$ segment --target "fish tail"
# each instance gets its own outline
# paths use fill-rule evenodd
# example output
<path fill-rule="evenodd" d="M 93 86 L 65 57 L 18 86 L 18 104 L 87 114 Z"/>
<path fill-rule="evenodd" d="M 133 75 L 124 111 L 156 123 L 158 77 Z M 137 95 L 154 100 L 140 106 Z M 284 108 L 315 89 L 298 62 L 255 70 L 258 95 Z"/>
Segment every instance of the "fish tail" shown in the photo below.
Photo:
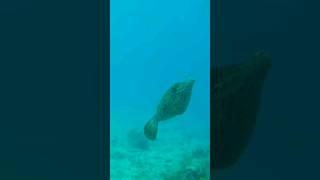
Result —
<path fill-rule="evenodd" d="M 144 127 L 144 133 L 147 138 L 151 140 L 155 140 L 157 136 L 158 126 L 158 120 L 154 118 L 153 118 L 149 120 Z"/>

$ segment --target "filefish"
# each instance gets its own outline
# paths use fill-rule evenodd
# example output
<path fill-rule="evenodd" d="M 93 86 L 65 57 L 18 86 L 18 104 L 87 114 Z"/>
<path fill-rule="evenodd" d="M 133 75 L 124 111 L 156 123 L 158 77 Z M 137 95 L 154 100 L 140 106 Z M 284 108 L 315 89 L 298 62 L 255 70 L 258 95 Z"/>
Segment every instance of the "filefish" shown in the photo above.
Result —
<path fill-rule="evenodd" d="M 176 83 L 169 88 L 165 93 L 161 99 L 160 102 L 157 107 L 156 112 L 152 118 L 148 121 L 144 127 L 144 133 L 147 138 L 151 140 L 155 140 L 157 136 L 158 128 L 158 123 L 172 118 L 176 116 L 181 115 L 186 111 L 190 101 L 192 93 L 193 86 L 195 82 L 195 80 L 188 80 L 190 81 L 180 82 Z"/>

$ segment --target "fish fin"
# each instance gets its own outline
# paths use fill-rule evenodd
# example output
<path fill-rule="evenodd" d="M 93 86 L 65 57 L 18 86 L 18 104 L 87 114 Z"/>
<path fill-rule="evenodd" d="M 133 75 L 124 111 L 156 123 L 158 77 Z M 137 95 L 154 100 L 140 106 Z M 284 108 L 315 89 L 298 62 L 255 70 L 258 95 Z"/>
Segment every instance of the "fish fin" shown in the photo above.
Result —
<path fill-rule="evenodd" d="M 158 120 L 154 118 L 153 118 L 147 122 L 144 128 L 144 133 L 147 138 L 151 140 L 155 140 L 157 136 L 158 126 Z"/>

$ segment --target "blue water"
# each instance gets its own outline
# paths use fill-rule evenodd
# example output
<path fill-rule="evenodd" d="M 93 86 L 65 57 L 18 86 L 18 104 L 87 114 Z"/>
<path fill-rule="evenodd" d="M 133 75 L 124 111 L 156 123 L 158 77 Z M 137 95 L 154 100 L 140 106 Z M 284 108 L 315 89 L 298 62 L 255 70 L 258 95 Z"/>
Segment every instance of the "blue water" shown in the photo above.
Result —
<path fill-rule="evenodd" d="M 126 167 L 121 171 L 115 170 L 121 167 L 132 166 L 137 166 L 137 163 L 131 163 L 129 149 L 123 142 L 130 129 L 135 128 L 142 131 L 145 123 L 151 118 L 161 97 L 170 86 L 177 82 L 193 79 L 196 81 L 194 86 L 190 104 L 186 112 L 180 116 L 159 124 L 159 142 L 151 142 L 147 153 L 170 144 L 175 145 L 183 142 L 176 142 L 178 138 L 167 141 L 173 132 L 181 132 L 180 137 L 185 135 L 187 139 L 194 138 L 197 142 L 197 138 L 202 140 L 202 144 L 209 145 L 210 123 L 210 105 L 209 96 L 210 84 L 209 80 L 210 60 L 210 0 L 164 0 L 160 1 L 140 0 L 133 1 L 127 0 L 111 0 L 111 86 L 111 141 L 119 142 L 111 145 L 111 152 L 120 153 L 127 158 L 120 160 L 114 160 L 111 154 L 111 179 L 136 179 L 126 172 Z M 187 150 L 181 149 L 181 153 L 175 151 L 176 156 L 183 155 Z M 164 157 L 168 156 L 173 152 L 169 151 L 165 154 L 158 154 Z M 163 179 L 155 175 L 154 179 Z M 176 150 L 182 147 L 171 147 Z M 177 133 L 171 136 L 176 138 Z M 170 159 L 174 162 L 179 160 Z M 166 167 L 157 167 L 161 169 Z"/>
<path fill-rule="evenodd" d="M 246 151 L 237 165 L 224 171 L 216 171 L 216 180 L 225 180 L 241 179 L 252 180 L 320 179 L 319 168 L 320 157 L 319 152 L 320 148 L 319 133 L 319 76 L 319 53 L 320 27 L 318 21 L 320 15 L 318 10 L 319 2 L 296 0 L 261 0 L 257 1 L 249 0 L 240 1 L 234 0 L 222 1 L 221 9 L 222 43 L 218 48 L 219 55 L 218 64 L 230 64 L 242 61 L 244 56 L 250 56 L 254 49 L 264 50 L 271 54 L 274 61 L 263 90 L 261 109 L 257 120 L 257 124 L 253 138 Z"/>

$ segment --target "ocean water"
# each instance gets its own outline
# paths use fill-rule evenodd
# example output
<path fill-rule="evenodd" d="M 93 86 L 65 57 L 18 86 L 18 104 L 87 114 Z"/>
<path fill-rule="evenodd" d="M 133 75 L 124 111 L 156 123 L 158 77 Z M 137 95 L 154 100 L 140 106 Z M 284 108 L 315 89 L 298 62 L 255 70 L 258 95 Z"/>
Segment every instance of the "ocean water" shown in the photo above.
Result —
<path fill-rule="evenodd" d="M 110 137 L 111 142 L 110 156 L 111 180 L 150 179 L 189 179 L 195 178 L 209 179 L 209 171 L 210 157 L 209 153 L 210 141 L 210 51 L 210 0 L 164 0 L 160 1 L 140 0 L 133 1 L 125 0 L 111 0 L 111 70 L 110 74 L 111 102 Z M 195 81 L 189 106 L 184 114 L 159 123 L 158 135 L 157 140 L 151 141 L 146 138 L 143 133 L 144 124 L 154 115 L 157 106 L 166 90 L 175 83 L 192 79 Z"/>

